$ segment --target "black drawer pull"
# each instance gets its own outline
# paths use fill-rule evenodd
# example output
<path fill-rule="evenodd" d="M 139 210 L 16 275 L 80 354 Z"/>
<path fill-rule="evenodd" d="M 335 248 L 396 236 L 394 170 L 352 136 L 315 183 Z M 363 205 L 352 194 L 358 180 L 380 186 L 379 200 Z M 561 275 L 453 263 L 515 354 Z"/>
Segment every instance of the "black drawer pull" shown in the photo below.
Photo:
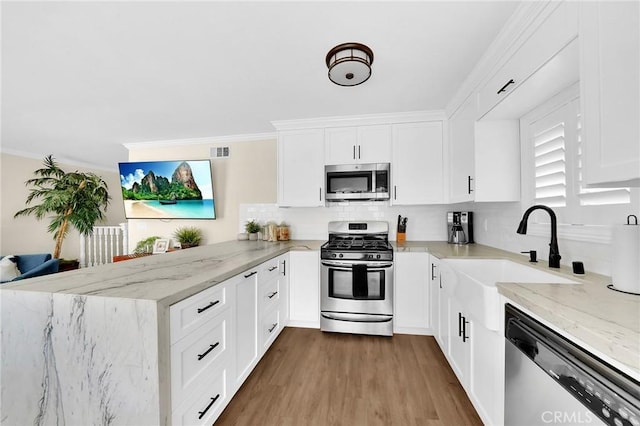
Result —
<path fill-rule="evenodd" d="M 512 79 L 511 79 L 496 93 L 499 94 L 505 91 L 507 87 L 516 82 Z"/>
<path fill-rule="evenodd" d="M 462 327 L 463 327 L 462 324 L 464 320 L 462 319 L 464 318 L 460 312 L 458 315 L 458 336 L 461 337 L 462 337 L 463 330 Z"/>
<path fill-rule="evenodd" d="M 244 278 L 248 278 L 258 273 L 256 272 L 258 271 L 254 271 L 246 275 L 244 275 Z"/>
<path fill-rule="evenodd" d="M 435 272 L 435 268 L 436 266 L 433 262 L 431 265 L 431 279 L 434 280 L 436 279 Z"/>
<path fill-rule="evenodd" d="M 268 330 L 269 334 L 270 333 L 277 327 L 278 323 L 274 323 Z"/>
<path fill-rule="evenodd" d="M 278 268 L 277 266 L 274 266 L 270 268 L 267 270 L 270 272 Z"/>
<path fill-rule="evenodd" d="M 199 308 L 197 309 L 197 313 L 201 313 L 214 306 L 219 303 L 220 303 L 220 300 L 215 300 L 217 301 L 211 302 L 207 306 L 203 308 Z"/>
<path fill-rule="evenodd" d="M 211 401 L 203 411 L 197 413 L 199 413 L 198 419 L 201 419 L 205 414 L 217 400 L 220 396 L 220 394 L 217 394 L 215 397 L 211 398 L 210 397 Z"/>
<path fill-rule="evenodd" d="M 276 295 L 279 293 L 276 291 L 268 295 L 268 298 L 271 299 Z"/>
<path fill-rule="evenodd" d="M 210 345 L 210 347 L 203 353 L 198 355 L 197 357 L 199 361 L 203 359 L 205 357 L 214 349 L 219 345 L 219 342 L 214 343 L 216 344 Z"/>
<path fill-rule="evenodd" d="M 473 180 L 474 179 L 470 176 L 468 176 L 468 194 L 470 194 L 474 191 L 473 190 L 471 187 L 471 183 Z"/>

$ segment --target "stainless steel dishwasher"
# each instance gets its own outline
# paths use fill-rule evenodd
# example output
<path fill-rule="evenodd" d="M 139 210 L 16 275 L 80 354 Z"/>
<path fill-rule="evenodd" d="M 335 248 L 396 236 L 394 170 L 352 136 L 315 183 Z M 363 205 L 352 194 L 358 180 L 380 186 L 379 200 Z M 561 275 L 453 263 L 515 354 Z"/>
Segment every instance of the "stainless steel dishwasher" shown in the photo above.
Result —
<path fill-rule="evenodd" d="M 564 425 L 591 425 L 640 426 L 640 383 L 602 360 L 591 354 L 508 303 L 505 309 L 505 358 L 506 362 L 505 379 L 505 426 Z"/>

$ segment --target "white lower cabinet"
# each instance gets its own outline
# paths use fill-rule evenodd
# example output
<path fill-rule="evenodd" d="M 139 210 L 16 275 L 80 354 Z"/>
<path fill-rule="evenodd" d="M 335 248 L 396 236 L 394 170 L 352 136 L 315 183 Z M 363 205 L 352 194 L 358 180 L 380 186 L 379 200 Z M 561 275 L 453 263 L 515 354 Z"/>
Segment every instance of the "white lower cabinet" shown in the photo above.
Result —
<path fill-rule="evenodd" d="M 290 301 L 289 325 L 297 327 L 320 328 L 320 260 L 318 251 L 292 251 L 289 253 L 291 266 L 289 277 L 290 283 L 289 287 Z"/>
<path fill-rule="evenodd" d="M 173 425 L 212 425 L 269 347 L 275 340 L 285 325 L 289 314 L 289 254 L 284 254 L 175 304 L 170 307 L 169 322 L 170 329 L 171 420 Z"/>
<path fill-rule="evenodd" d="M 396 252 L 394 260 L 395 277 L 394 282 L 394 333 L 401 333 L 425 335 L 431 334 L 430 312 L 429 299 L 430 294 L 429 283 L 429 254 L 425 252 Z"/>
<path fill-rule="evenodd" d="M 456 299 L 454 292 L 464 292 L 464 289 L 456 288 L 461 284 L 455 282 L 455 275 L 450 270 L 442 269 L 440 277 L 442 288 L 439 294 L 440 298 L 440 324 L 441 338 L 438 342 L 450 365 L 482 420 L 487 425 L 503 425 L 504 351 L 504 339 L 500 332 L 487 329 L 483 324 L 468 313 L 469 308 Z"/>
<path fill-rule="evenodd" d="M 440 317 L 440 295 L 439 295 L 441 287 L 440 282 L 440 266 L 439 259 L 431 255 L 429 257 L 429 314 L 432 333 L 438 344 L 442 347 L 441 335 L 442 335 L 440 327 L 441 322 Z"/>

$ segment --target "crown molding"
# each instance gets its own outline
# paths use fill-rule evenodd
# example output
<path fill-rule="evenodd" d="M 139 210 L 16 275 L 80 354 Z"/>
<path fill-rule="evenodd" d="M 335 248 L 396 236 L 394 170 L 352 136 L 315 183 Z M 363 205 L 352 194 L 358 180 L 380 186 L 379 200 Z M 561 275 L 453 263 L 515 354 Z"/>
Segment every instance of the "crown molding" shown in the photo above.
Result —
<path fill-rule="evenodd" d="M 129 150 L 144 149 L 162 147 L 193 145 L 227 144 L 231 143 L 256 141 L 276 139 L 277 137 L 276 132 L 270 132 L 266 133 L 261 133 L 245 134 L 211 137 L 181 139 L 161 140 L 138 142 L 133 142 L 123 143 L 122 145 Z"/>
<path fill-rule="evenodd" d="M 118 173 L 117 166 L 111 167 L 107 167 L 94 163 L 80 161 L 61 156 L 53 155 L 54 160 L 59 164 L 81 167 L 86 169 L 106 171 L 109 172 Z M 0 153 L 25 158 L 43 161 L 48 154 L 38 154 L 31 152 L 17 150 L 11 149 L 1 148 Z"/>
<path fill-rule="evenodd" d="M 419 111 L 394 113 L 369 114 L 346 116 L 337 116 L 306 119 L 286 120 L 272 121 L 271 123 L 278 131 L 319 128 L 356 126 L 371 125 L 392 124 L 416 122 L 445 120 L 446 117 L 443 110 L 433 110 L 431 111 Z"/>

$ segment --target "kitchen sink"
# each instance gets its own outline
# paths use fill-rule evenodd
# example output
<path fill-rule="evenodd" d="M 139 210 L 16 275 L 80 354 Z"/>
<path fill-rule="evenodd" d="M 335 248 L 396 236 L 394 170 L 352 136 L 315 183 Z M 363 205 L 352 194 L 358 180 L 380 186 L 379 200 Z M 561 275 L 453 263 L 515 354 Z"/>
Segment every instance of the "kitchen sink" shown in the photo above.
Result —
<path fill-rule="evenodd" d="M 500 259 L 443 259 L 441 263 L 442 285 L 446 292 L 458 300 L 467 314 L 470 314 L 487 328 L 491 330 L 499 330 L 500 314 L 501 310 L 496 283 L 554 284 L 563 285 L 578 283 L 555 274 L 534 268 L 512 261 Z"/>

